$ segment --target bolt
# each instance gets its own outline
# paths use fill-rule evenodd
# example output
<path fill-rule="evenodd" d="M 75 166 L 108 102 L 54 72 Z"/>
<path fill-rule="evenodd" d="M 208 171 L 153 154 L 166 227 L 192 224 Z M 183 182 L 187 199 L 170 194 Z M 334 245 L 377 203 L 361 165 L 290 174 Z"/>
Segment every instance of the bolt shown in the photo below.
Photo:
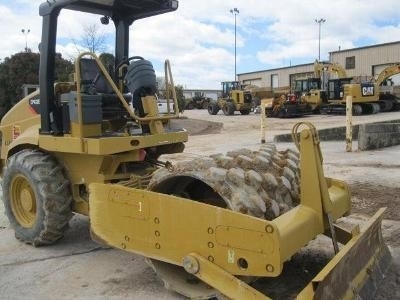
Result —
<path fill-rule="evenodd" d="M 195 257 L 189 256 L 185 256 L 183 262 L 183 266 L 186 271 L 191 274 L 196 274 L 199 272 L 200 268 L 200 266 L 198 261 Z"/>
<path fill-rule="evenodd" d="M 267 233 L 273 233 L 274 231 L 274 230 L 273 226 L 269 225 L 266 225 L 265 230 Z"/>
<path fill-rule="evenodd" d="M 270 264 L 269 264 L 265 266 L 267 267 L 266 268 L 267 272 L 273 273 L 272 272 L 274 271 L 274 267 Z"/>

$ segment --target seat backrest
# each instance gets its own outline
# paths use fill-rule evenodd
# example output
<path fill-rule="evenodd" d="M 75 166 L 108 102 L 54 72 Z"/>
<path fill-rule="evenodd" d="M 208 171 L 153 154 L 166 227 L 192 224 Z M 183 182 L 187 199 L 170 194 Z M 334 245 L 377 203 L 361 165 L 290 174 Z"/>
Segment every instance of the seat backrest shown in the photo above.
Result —
<path fill-rule="evenodd" d="M 95 59 L 85 58 L 80 59 L 81 77 L 81 84 L 86 86 L 87 88 L 91 90 L 91 93 L 113 93 L 112 89 L 109 84 L 108 84 Z"/>

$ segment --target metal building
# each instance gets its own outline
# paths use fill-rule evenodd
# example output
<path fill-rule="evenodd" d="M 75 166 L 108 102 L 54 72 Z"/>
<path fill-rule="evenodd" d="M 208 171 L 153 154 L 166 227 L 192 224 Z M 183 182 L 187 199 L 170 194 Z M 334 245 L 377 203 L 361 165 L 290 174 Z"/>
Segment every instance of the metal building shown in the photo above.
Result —
<path fill-rule="evenodd" d="M 390 43 L 380 44 L 339 51 L 334 51 L 329 53 L 330 61 L 333 62 L 338 63 L 344 67 L 348 76 L 353 77 L 361 76 L 372 77 L 380 73 L 383 69 L 389 65 L 400 62 L 400 41 Z"/>
<path fill-rule="evenodd" d="M 287 67 L 265 70 L 246 73 L 238 74 L 238 79 L 242 84 L 249 85 L 253 85 L 261 87 L 268 87 L 277 88 L 286 87 L 290 86 L 294 79 L 301 77 L 312 76 L 314 73 L 314 66 L 313 62 L 308 64 L 305 64 Z"/>
<path fill-rule="evenodd" d="M 400 63 L 400 41 L 394 42 L 337 51 L 329 52 L 330 62 L 338 63 L 344 67 L 349 77 L 359 77 L 362 79 L 369 79 L 378 74 L 387 66 L 396 63 Z M 243 84 L 249 84 L 261 87 L 266 87 L 279 88 L 291 86 L 295 79 L 301 77 L 312 77 L 314 70 L 314 63 L 304 64 L 292 66 L 246 73 L 238 74 L 238 80 Z M 400 84 L 400 79 L 394 83 Z"/>

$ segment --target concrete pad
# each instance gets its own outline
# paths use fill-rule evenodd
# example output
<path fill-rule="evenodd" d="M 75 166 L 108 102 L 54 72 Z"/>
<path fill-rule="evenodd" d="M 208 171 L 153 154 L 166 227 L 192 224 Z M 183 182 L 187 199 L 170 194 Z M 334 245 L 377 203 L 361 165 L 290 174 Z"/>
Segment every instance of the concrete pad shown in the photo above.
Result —
<path fill-rule="evenodd" d="M 88 217 L 76 216 L 70 221 L 70 229 L 66 232 L 66 236 L 56 244 L 50 246 L 37 248 L 22 243 L 14 238 L 14 231 L 10 228 L 0 229 L 0 291 L 2 299 L 146 299 L 184 299 L 183 297 L 173 292 L 166 290 L 151 268 L 146 264 L 143 257 L 111 248 L 101 246 L 90 239 Z"/>

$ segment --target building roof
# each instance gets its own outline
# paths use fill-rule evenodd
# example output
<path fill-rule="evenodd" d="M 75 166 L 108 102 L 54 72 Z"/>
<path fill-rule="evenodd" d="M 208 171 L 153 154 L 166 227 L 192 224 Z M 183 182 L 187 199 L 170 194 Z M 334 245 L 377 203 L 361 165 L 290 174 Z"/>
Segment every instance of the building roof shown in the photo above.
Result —
<path fill-rule="evenodd" d="M 381 47 L 398 44 L 400 48 L 400 41 L 396 41 L 394 42 L 384 43 L 380 44 L 370 45 L 361 47 L 346 49 L 333 51 L 329 52 L 330 56 L 333 54 L 342 52 L 347 51 L 356 51 L 361 49 L 365 49 L 377 47 Z M 281 70 L 290 69 L 297 67 L 312 66 L 315 64 L 313 63 L 307 63 L 305 64 L 294 65 L 283 67 L 275 68 L 271 69 L 267 69 L 242 73 L 237 74 L 238 76 L 243 75 L 254 74 L 262 72 L 268 72 Z"/>
<path fill-rule="evenodd" d="M 243 75 L 256 73 L 265 72 L 275 71 L 287 69 L 291 69 L 297 67 L 309 66 L 313 66 L 315 64 L 313 63 L 307 63 L 305 64 L 292 65 L 290 66 L 282 67 L 270 69 L 267 69 L 255 71 L 243 73 L 239 73 L 236 75 Z"/>
<path fill-rule="evenodd" d="M 382 47 L 392 45 L 396 45 L 397 43 L 400 47 L 400 41 L 394 41 L 396 42 L 392 42 L 379 44 L 365 46 L 354 48 L 339 50 L 329 52 L 330 54 L 343 52 L 346 51 L 356 51 L 361 49 L 365 49 L 378 47 Z"/>

